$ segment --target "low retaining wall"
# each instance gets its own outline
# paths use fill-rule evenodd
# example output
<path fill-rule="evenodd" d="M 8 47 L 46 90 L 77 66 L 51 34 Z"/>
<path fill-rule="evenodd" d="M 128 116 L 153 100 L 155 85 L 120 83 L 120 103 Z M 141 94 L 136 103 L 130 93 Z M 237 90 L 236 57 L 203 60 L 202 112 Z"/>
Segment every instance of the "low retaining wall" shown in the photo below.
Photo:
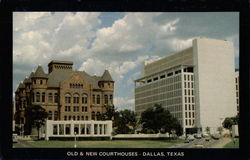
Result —
<path fill-rule="evenodd" d="M 117 134 L 119 135 L 112 136 L 112 139 L 116 140 L 120 139 L 119 140 L 125 139 L 123 140 L 134 139 L 142 139 L 140 140 L 149 139 L 168 139 L 172 137 L 169 137 L 169 134 Z"/>

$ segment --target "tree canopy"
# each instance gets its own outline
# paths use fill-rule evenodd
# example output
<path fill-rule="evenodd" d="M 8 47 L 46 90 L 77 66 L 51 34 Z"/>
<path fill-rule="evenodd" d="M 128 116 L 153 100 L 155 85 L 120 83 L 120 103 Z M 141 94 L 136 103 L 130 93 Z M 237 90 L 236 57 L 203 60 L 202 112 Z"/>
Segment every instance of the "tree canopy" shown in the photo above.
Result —
<path fill-rule="evenodd" d="M 32 125 L 35 125 L 38 131 L 38 135 L 39 134 L 39 130 L 42 125 L 44 125 L 45 121 L 48 116 L 48 114 L 44 108 L 43 108 L 39 105 L 30 105 L 32 106 L 28 106 L 25 110 L 26 124 L 27 126 L 26 127 L 27 131 L 26 132 L 30 133 Z"/>
<path fill-rule="evenodd" d="M 229 129 L 231 129 L 232 125 L 237 125 L 239 122 L 239 114 L 238 114 L 234 117 L 229 117 L 225 118 L 225 119 L 222 124 L 223 124 L 223 127 Z"/>
<path fill-rule="evenodd" d="M 142 125 L 142 132 L 150 133 L 150 132 L 154 133 L 165 132 L 172 133 L 173 131 L 178 135 L 182 135 L 183 131 L 182 132 L 182 127 L 178 120 L 172 116 L 170 112 L 162 107 L 161 105 L 157 104 L 155 104 L 154 107 L 151 107 L 146 110 L 143 113 L 142 111 L 140 122 Z"/>

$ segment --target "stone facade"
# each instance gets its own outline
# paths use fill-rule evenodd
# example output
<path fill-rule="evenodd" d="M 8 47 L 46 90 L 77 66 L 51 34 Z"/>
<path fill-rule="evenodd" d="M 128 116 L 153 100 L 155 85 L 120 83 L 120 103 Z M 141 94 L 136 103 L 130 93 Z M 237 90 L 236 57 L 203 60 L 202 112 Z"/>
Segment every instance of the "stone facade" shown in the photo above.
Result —
<path fill-rule="evenodd" d="M 22 125 L 25 124 L 25 119 L 24 112 L 26 107 L 32 105 L 40 105 L 49 113 L 48 120 L 65 120 L 63 121 L 72 120 L 82 121 L 89 120 L 98 120 L 99 115 L 105 112 L 105 105 L 113 105 L 114 82 L 108 70 L 105 70 L 102 76 L 89 76 L 86 72 L 82 71 L 72 71 L 73 62 L 63 61 L 51 61 L 48 65 L 48 73 L 46 74 L 43 69 L 40 65 L 37 67 L 36 71 L 31 73 L 24 81 L 20 83 L 15 93 L 15 100 L 16 110 L 15 115 L 16 124 Z"/>

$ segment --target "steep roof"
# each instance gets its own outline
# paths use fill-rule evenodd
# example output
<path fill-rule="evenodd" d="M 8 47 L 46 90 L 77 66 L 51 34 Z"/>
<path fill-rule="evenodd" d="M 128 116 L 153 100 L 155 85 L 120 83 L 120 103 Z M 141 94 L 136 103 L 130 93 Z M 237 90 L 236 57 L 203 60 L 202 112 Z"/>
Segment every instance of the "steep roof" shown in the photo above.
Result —
<path fill-rule="evenodd" d="M 42 67 L 39 65 L 36 70 L 33 76 L 31 77 L 40 78 L 47 78 L 47 73 L 46 75 Z"/>
<path fill-rule="evenodd" d="M 24 89 L 25 87 L 25 86 L 21 81 L 18 87 L 18 89 Z"/>
<path fill-rule="evenodd" d="M 101 78 L 102 81 L 113 81 L 113 80 L 108 70 L 105 70 Z"/>
<path fill-rule="evenodd" d="M 25 78 L 23 83 L 25 84 L 28 83 L 32 83 L 31 78 L 25 77 L 27 78 Z"/>
<path fill-rule="evenodd" d="M 63 70 L 54 70 L 56 71 L 52 71 L 48 76 L 48 84 L 47 82 L 48 87 L 59 87 L 59 83 L 67 79 L 75 73 L 73 72 L 80 72 L 80 73 L 89 84 L 93 84 L 92 85 L 94 89 L 99 89 L 98 82 L 101 78 L 102 77 L 92 76 L 88 75 L 86 72 L 82 71 Z"/>

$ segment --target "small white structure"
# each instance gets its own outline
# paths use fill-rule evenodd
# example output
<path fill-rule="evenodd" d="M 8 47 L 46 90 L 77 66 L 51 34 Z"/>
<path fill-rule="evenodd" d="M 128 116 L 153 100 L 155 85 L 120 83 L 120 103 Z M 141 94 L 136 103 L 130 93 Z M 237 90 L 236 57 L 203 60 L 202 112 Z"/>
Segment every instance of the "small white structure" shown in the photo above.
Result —
<path fill-rule="evenodd" d="M 74 137 L 76 135 L 74 134 L 75 132 L 77 137 L 111 137 L 112 129 L 112 121 L 72 121 L 58 121 L 48 120 L 46 121 L 45 132 L 45 140 L 49 140 L 50 137 Z"/>

